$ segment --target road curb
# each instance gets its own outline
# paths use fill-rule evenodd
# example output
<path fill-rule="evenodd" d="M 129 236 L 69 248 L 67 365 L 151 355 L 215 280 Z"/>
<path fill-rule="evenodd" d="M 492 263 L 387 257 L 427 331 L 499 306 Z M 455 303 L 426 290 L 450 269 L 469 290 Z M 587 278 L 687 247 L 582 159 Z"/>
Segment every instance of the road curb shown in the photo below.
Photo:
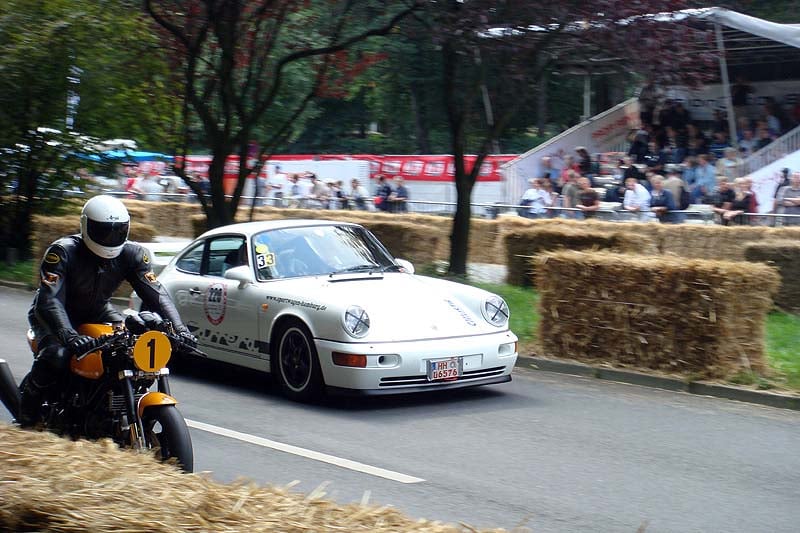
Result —
<path fill-rule="evenodd" d="M 0 279 L 0 286 L 3 286 L 23 290 L 32 290 L 29 284 L 21 282 L 10 281 L 6 280 Z"/>
<path fill-rule="evenodd" d="M 720 398 L 792 410 L 800 410 L 800 396 L 747 389 L 739 387 L 694 381 L 686 381 L 676 378 L 658 376 L 632 371 L 602 367 L 576 362 L 550 359 L 534 356 L 518 356 L 516 366 L 520 368 L 594 378 L 672 391 Z"/>

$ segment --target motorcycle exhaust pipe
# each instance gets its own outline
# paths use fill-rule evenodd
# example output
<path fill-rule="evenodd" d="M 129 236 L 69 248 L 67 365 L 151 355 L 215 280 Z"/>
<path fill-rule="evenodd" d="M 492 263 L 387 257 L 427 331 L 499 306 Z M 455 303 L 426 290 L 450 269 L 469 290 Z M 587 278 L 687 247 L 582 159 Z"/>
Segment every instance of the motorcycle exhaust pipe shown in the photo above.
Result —
<path fill-rule="evenodd" d="M 19 417 L 21 399 L 19 390 L 6 360 L 0 359 L 0 399 L 12 415 L 14 419 L 18 419 Z"/>

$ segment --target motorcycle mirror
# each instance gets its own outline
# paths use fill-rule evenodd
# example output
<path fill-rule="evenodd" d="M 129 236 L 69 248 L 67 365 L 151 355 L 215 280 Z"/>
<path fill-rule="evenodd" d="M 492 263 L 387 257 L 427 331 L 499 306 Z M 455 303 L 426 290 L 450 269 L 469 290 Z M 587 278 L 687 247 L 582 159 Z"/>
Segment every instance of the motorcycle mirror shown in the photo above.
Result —
<path fill-rule="evenodd" d="M 139 315 L 135 314 L 131 314 L 126 317 L 125 322 L 125 326 L 132 334 L 139 335 L 143 333 L 148 329 L 144 321 Z"/>

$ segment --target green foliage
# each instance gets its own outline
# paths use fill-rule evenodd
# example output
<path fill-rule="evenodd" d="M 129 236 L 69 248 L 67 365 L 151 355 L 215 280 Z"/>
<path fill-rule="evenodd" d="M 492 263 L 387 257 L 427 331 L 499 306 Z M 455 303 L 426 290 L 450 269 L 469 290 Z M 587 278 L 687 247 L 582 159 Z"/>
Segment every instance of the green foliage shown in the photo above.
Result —
<path fill-rule="evenodd" d="M 30 284 L 35 270 L 38 266 L 37 262 L 32 260 L 26 260 L 13 263 L 0 262 L 0 279 L 10 281 L 27 284 Z"/>

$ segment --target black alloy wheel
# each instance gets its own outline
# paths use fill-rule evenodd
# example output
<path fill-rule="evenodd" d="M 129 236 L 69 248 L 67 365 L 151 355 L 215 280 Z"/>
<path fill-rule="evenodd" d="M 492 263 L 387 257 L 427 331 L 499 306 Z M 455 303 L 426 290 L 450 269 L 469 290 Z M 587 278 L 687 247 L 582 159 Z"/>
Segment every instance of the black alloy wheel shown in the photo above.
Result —
<path fill-rule="evenodd" d="M 321 393 L 323 381 L 316 349 L 309 331 L 302 323 L 294 322 L 283 329 L 279 337 L 276 371 L 282 390 L 287 397 L 293 400 L 306 402 L 317 399 Z"/>

